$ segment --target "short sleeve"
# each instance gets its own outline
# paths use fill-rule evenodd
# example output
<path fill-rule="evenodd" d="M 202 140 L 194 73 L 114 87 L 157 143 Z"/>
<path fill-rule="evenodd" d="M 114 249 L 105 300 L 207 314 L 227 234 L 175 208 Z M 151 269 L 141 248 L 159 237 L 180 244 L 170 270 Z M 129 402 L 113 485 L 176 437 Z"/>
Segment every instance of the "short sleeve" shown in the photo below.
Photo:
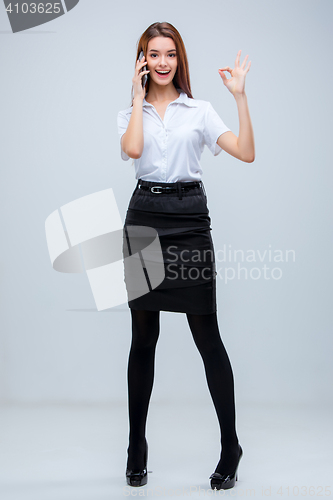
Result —
<path fill-rule="evenodd" d="M 205 143 L 214 156 L 216 156 L 223 150 L 216 142 L 220 135 L 230 130 L 225 124 L 209 102 L 206 110 L 205 117 L 205 122 L 204 135 Z"/>
<path fill-rule="evenodd" d="M 121 139 L 122 135 L 126 132 L 128 125 L 129 121 L 125 112 L 121 110 L 118 114 L 117 118 L 118 132 L 120 139 L 121 158 L 125 161 L 129 160 L 130 157 L 122 150 L 121 145 Z"/>

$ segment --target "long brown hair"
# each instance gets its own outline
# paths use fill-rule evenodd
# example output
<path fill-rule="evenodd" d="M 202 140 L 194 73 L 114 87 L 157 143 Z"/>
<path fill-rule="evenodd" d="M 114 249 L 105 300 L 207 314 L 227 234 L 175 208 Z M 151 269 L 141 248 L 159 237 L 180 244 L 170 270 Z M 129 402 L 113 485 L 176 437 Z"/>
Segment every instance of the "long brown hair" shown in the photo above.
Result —
<path fill-rule="evenodd" d="M 176 47 L 177 61 L 177 69 L 173 79 L 174 86 L 184 91 L 189 98 L 193 98 L 191 91 L 190 79 L 188 61 L 185 46 L 180 34 L 174 26 L 166 22 L 156 22 L 149 26 L 141 36 L 138 42 L 135 64 L 139 57 L 141 50 L 143 51 L 146 61 L 147 59 L 147 55 L 148 43 L 152 38 L 160 36 L 171 38 L 174 42 Z M 145 92 L 147 93 L 149 89 L 149 82 L 150 84 L 149 73 L 148 76 L 147 83 L 145 87 Z M 133 104 L 133 88 L 132 86 L 131 97 L 131 107 Z"/>

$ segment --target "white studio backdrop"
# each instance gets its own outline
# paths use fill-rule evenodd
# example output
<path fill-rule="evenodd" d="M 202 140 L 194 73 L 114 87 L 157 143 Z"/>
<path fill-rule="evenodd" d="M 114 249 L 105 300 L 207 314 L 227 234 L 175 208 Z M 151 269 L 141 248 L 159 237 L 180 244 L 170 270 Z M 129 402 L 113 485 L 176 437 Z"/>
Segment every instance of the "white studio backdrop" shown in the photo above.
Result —
<path fill-rule="evenodd" d="M 45 219 L 62 205 L 112 187 L 122 220 L 136 183 L 132 162 L 121 161 L 116 119 L 118 111 L 129 106 L 137 43 L 142 32 L 155 21 L 169 21 L 183 36 L 188 56 L 193 97 L 210 101 L 228 127 L 238 135 L 237 105 L 218 74 L 218 67 L 233 66 L 238 49 L 253 62 L 246 79 L 246 91 L 255 136 L 256 156 L 254 164 L 243 163 L 224 152 L 214 158 L 206 148 L 202 157 L 203 180 L 207 193 L 219 274 L 217 280 L 218 317 L 221 334 L 233 367 L 237 402 L 332 402 L 331 278 L 332 274 L 331 188 L 332 66 L 329 61 L 333 7 L 331 1 L 211 1 L 125 2 L 82 0 L 70 13 L 44 25 L 12 35 L 4 7 L 0 9 L 1 77 L 1 203 L 1 279 L 0 402 L 123 402 L 127 400 L 126 373 L 131 336 L 130 312 L 126 305 L 98 312 L 86 274 L 58 273 L 52 268 L 45 238 Z M 161 331 L 156 353 L 156 376 L 152 397 L 154 401 L 196 400 L 210 403 L 202 361 L 192 339 L 185 314 L 161 312 Z M 226 281 L 226 267 L 237 271 L 238 262 L 247 269 L 248 279 L 235 277 Z M 243 250 L 246 260 L 237 259 L 221 260 L 229 250 Z M 256 259 L 246 261 L 251 253 Z M 263 267 L 269 268 L 265 279 Z"/>

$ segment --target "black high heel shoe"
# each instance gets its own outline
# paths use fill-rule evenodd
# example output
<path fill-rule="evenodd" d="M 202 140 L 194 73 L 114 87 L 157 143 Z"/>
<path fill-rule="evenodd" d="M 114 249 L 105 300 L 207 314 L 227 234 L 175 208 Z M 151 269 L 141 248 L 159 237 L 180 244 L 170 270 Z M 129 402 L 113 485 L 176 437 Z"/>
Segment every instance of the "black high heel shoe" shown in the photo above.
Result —
<path fill-rule="evenodd" d="M 237 474 L 237 470 L 239 465 L 240 460 L 243 454 L 243 450 L 239 444 L 239 455 L 238 462 L 236 468 L 232 473 L 226 474 L 222 474 L 215 472 L 211 475 L 209 479 L 211 479 L 211 487 L 213 490 L 216 489 L 218 490 L 223 489 L 229 489 L 234 487 L 235 486 L 235 482 L 238 478 Z"/>
<path fill-rule="evenodd" d="M 147 484 L 148 479 L 147 472 L 148 445 L 147 440 L 146 441 L 146 447 L 144 455 L 144 469 L 140 470 L 131 470 L 127 468 L 126 469 L 126 474 L 127 484 L 134 487 L 138 487 Z"/>

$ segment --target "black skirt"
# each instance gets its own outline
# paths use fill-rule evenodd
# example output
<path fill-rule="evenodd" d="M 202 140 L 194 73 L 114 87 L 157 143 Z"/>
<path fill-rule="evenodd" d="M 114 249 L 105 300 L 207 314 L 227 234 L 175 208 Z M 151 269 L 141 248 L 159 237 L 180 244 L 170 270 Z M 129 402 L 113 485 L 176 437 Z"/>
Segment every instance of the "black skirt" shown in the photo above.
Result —
<path fill-rule="evenodd" d="M 193 189 L 180 192 L 179 188 L 186 186 L 187 182 L 168 183 L 145 181 L 139 179 L 129 203 L 124 224 L 123 236 L 124 278 L 128 296 L 128 304 L 130 308 L 137 310 L 168 311 L 195 314 L 210 314 L 217 311 L 216 298 L 216 273 L 214 248 L 211 233 L 211 221 L 207 204 L 207 199 L 202 181 Z M 150 188 L 154 186 L 178 187 L 178 193 L 154 193 L 139 187 L 139 183 Z"/>

